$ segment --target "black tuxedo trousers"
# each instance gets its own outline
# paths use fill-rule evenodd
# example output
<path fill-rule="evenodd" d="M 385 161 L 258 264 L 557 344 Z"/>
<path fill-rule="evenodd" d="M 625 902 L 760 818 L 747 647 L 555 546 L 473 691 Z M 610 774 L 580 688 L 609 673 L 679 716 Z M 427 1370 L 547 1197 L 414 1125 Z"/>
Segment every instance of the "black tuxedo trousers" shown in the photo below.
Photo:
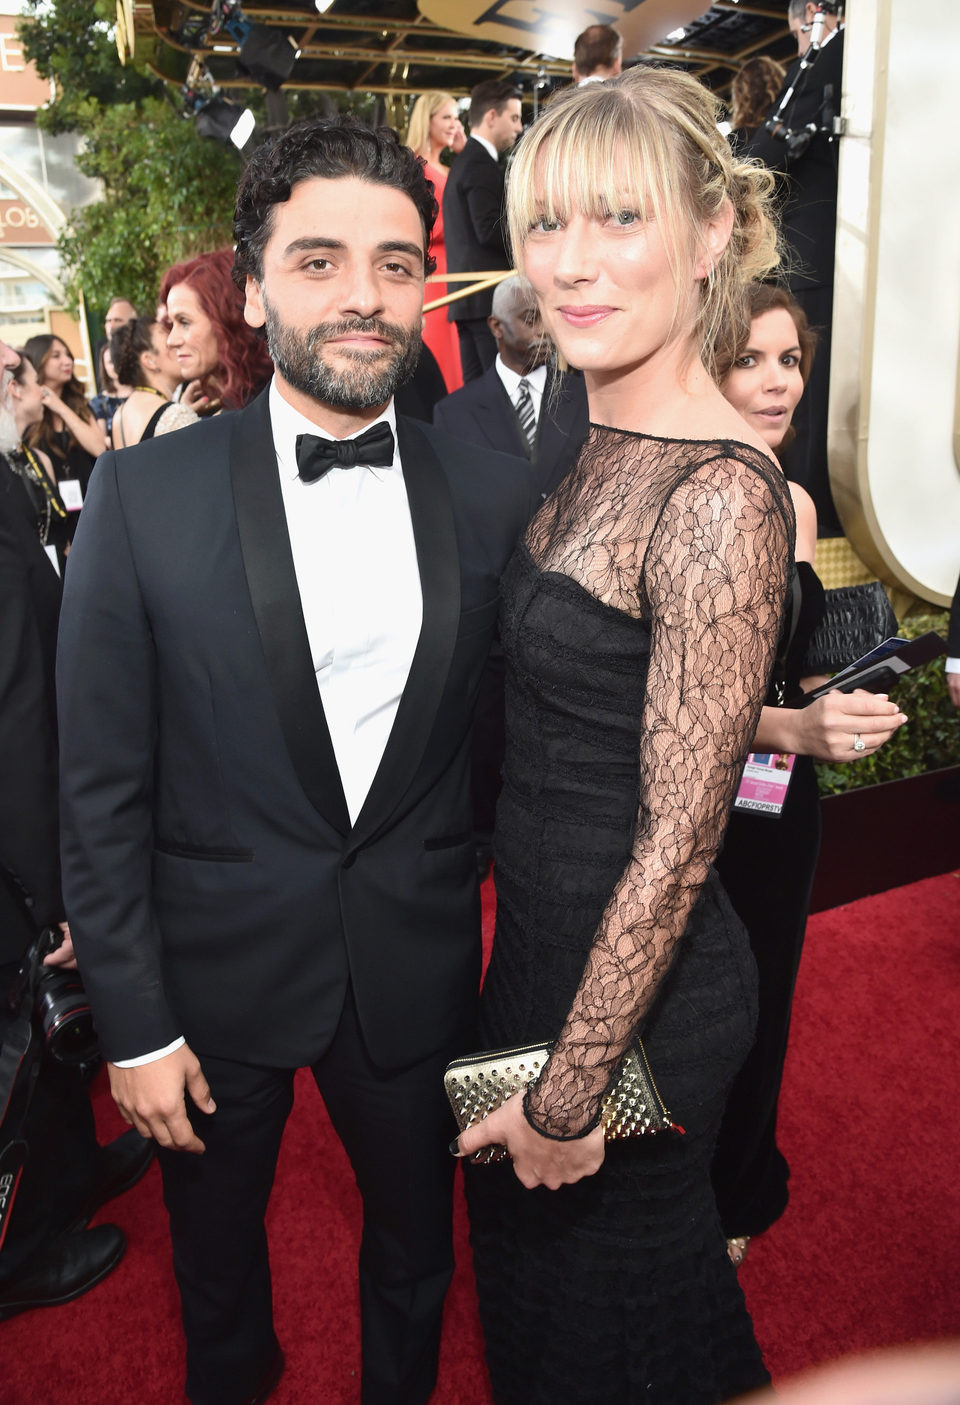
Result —
<path fill-rule="evenodd" d="M 398 1192 L 390 1144 L 399 1134 L 385 1107 L 394 1095 L 402 1122 L 444 1125 L 438 1069 L 472 1029 L 479 974 L 479 912 L 469 802 L 469 731 L 476 691 L 495 628 L 499 577 L 533 507 L 529 486 L 510 458 L 479 452 L 414 421 L 398 420 L 398 440 L 421 581 L 424 623 L 387 748 L 356 823 L 350 823 L 315 675 L 291 553 L 265 393 L 250 408 L 101 459 L 93 476 L 66 575 L 59 653 L 64 897 L 83 974 L 108 1058 L 126 1060 L 161 1048 L 182 1034 L 210 1074 L 218 1110 L 199 1133 L 211 1149 L 196 1159 L 163 1158 L 187 1335 L 191 1390 L 197 1405 L 232 1405 L 249 1394 L 272 1336 L 263 1214 L 294 1068 L 311 1065 L 356 1168 L 367 1213 Z M 432 1209 L 405 1205 L 412 1231 L 403 1243 L 364 1231 L 364 1398 L 416 1401 L 425 1398 L 449 1249 L 449 1193 L 429 1192 Z M 447 1176 L 446 1127 L 410 1140 L 406 1176 L 435 1186 Z M 236 1252 L 248 1268 L 225 1276 L 216 1263 Z M 390 1090 L 376 1114 L 371 1085 Z M 191 1246 L 207 1219 L 201 1255 Z M 414 1262 L 410 1237 L 427 1247 Z"/>

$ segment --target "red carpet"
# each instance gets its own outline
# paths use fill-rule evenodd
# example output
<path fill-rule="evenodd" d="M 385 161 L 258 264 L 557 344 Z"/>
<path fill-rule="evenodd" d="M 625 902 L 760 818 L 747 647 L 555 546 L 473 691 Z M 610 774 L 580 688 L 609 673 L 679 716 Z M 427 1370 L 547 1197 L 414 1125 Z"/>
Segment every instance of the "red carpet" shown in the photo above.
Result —
<path fill-rule="evenodd" d="M 960 964 L 960 875 L 953 872 L 813 917 L 800 978 L 782 1111 L 783 1145 L 793 1167 L 792 1202 L 782 1221 L 753 1247 L 741 1274 L 764 1352 L 775 1378 L 839 1355 L 885 1344 L 960 1335 L 960 1198 L 957 1194 L 956 1038 Z M 37 1405 L 70 1400 L 71 1405 L 176 1405 L 182 1398 L 183 1357 L 158 1174 L 156 1169 L 109 1211 L 129 1236 L 127 1256 L 115 1274 L 76 1303 L 2 1323 L 1 1405 Z M 358 1246 L 358 1201 L 347 1164 L 308 1077 L 300 1076 L 297 1104 L 284 1143 L 270 1215 L 277 1325 L 289 1362 L 275 1405 L 357 1405 L 359 1354 L 352 1267 Z M 448 1300 L 437 1405 L 489 1405 L 462 1208 L 458 1207 L 458 1271 Z M 96 1103 L 103 1140 L 123 1129 L 101 1084 Z"/>

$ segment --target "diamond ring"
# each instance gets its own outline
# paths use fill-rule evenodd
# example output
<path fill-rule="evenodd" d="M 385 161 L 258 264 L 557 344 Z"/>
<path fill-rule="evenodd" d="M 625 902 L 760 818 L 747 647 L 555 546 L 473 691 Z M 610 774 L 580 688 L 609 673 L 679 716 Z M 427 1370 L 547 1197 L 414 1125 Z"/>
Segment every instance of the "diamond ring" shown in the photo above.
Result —
<path fill-rule="evenodd" d="M 866 748 L 866 744 L 859 733 L 855 733 L 853 739 L 853 749 L 857 752 L 863 752 Z"/>

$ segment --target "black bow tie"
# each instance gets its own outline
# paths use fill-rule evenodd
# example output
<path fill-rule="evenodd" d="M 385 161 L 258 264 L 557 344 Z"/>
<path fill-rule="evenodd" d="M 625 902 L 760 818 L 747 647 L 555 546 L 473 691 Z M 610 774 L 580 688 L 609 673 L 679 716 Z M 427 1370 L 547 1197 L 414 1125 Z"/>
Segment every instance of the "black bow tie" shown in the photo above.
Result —
<path fill-rule="evenodd" d="M 308 434 L 297 435 L 296 452 L 299 476 L 304 482 L 314 482 L 335 466 L 354 467 L 360 464 L 375 467 L 390 467 L 394 458 L 394 435 L 388 423 L 380 422 L 355 438 L 340 440 L 332 440 Z"/>

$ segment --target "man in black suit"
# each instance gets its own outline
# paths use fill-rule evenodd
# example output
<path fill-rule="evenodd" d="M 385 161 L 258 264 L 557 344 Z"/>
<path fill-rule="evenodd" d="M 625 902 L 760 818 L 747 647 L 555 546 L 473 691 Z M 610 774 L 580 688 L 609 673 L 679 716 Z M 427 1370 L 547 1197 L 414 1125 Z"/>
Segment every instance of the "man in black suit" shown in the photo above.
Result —
<path fill-rule="evenodd" d="M 511 148 L 521 131 L 521 106 L 518 92 L 510 83 L 488 79 L 472 89 L 469 113 L 470 137 L 452 165 L 443 196 L 443 214 L 448 272 L 485 272 L 511 268 L 504 223 L 504 193 L 505 173 L 499 158 Z M 497 348 L 487 323 L 492 304 L 492 292 L 489 288 L 452 302 L 448 316 L 457 326 L 464 382 L 475 379 L 494 363 Z"/>
<path fill-rule="evenodd" d="M 946 662 L 947 679 L 949 694 L 954 706 L 960 709 L 960 578 L 958 582 L 951 606 L 947 639 L 948 656 Z"/>
<path fill-rule="evenodd" d="M 6 396 L 7 383 L 20 355 L 0 340 L 0 776 L 0 989 L 24 992 L 15 1009 L 0 1004 L 0 1320 L 29 1309 L 69 1302 L 101 1281 L 124 1255 L 124 1234 L 114 1225 L 84 1228 L 100 1204 L 132 1185 L 148 1167 L 152 1153 L 130 1132 L 103 1149 L 98 1145 L 88 1092 L 78 1068 L 62 1065 L 45 1050 L 38 1027 L 31 1028 L 31 994 L 18 974 L 45 928 L 62 928 L 63 944 L 44 959 L 45 966 L 64 969 L 75 965 L 60 889 L 54 665 L 61 586 L 57 567 L 46 551 L 24 506 L 22 484 L 5 462 L 5 454 L 20 444 Z"/>
<path fill-rule="evenodd" d="M 274 1329 L 264 1217 L 296 1068 L 309 1065 L 353 1166 L 365 1207 L 360 1267 L 364 1405 L 422 1405 L 435 1381 L 442 1303 L 452 1270 L 450 1122 L 441 1084 L 445 1062 L 471 1045 L 479 972 L 479 912 L 468 793 L 470 712 L 496 621 L 498 579 L 533 503 L 514 461 L 475 451 L 393 411 L 392 396 L 416 362 L 434 199 L 419 162 L 393 135 L 344 120 L 300 123 L 253 156 L 237 192 L 235 276 L 245 289 L 247 322 L 265 329 L 277 374 L 251 406 L 99 461 L 70 560 L 58 668 L 62 733 L 64 889 L 72 928 L 121 1111 L 159 1146 L 187 1339 L 187 1393 L 195 1405 L 231 1405 L 268 1398 L 284 1366 Z"/>
<path fill-rule="evenodd" d="M 548 347 L 534 294 L 527 283 L 515 276 L 506 279 L 494 289 L 492 313 L 487 320 L 498 351 L 495 362 L 481 377 L 441 400 L 434 409 L 434 425 L 469 442 L 529 459 L 540 498 L 547 497 L 567 471 L 588 430 L 587 400 L 582 378 L 577 372 L 558 378 L 548 363 Z"/>
<path fill-rule="evenodd" d="M 821 537 L 842 534 L 830 491 L 827 454 L 827 428 L 837 206 L 838 139 L 832 134 L 834 116 L 840 116 L 844 36 L 832 0 L 820 5 L 810 0 L 789 0 L 788 23 L 798 42 L 798 59 L 789 67 L 770 122 L 759 129 L 744 149 L 744 155 L 762 160 L 771 169 L 783 173 L 784 191 L 782 226 L 787 252 L 786 282 L 818 334 L 817 355 L 793 424 L 798 434 L 783 459 L 787 476 L 805 487 L 815 500 Z M 812 51 L 811 40 L 820 42 Z"/>

